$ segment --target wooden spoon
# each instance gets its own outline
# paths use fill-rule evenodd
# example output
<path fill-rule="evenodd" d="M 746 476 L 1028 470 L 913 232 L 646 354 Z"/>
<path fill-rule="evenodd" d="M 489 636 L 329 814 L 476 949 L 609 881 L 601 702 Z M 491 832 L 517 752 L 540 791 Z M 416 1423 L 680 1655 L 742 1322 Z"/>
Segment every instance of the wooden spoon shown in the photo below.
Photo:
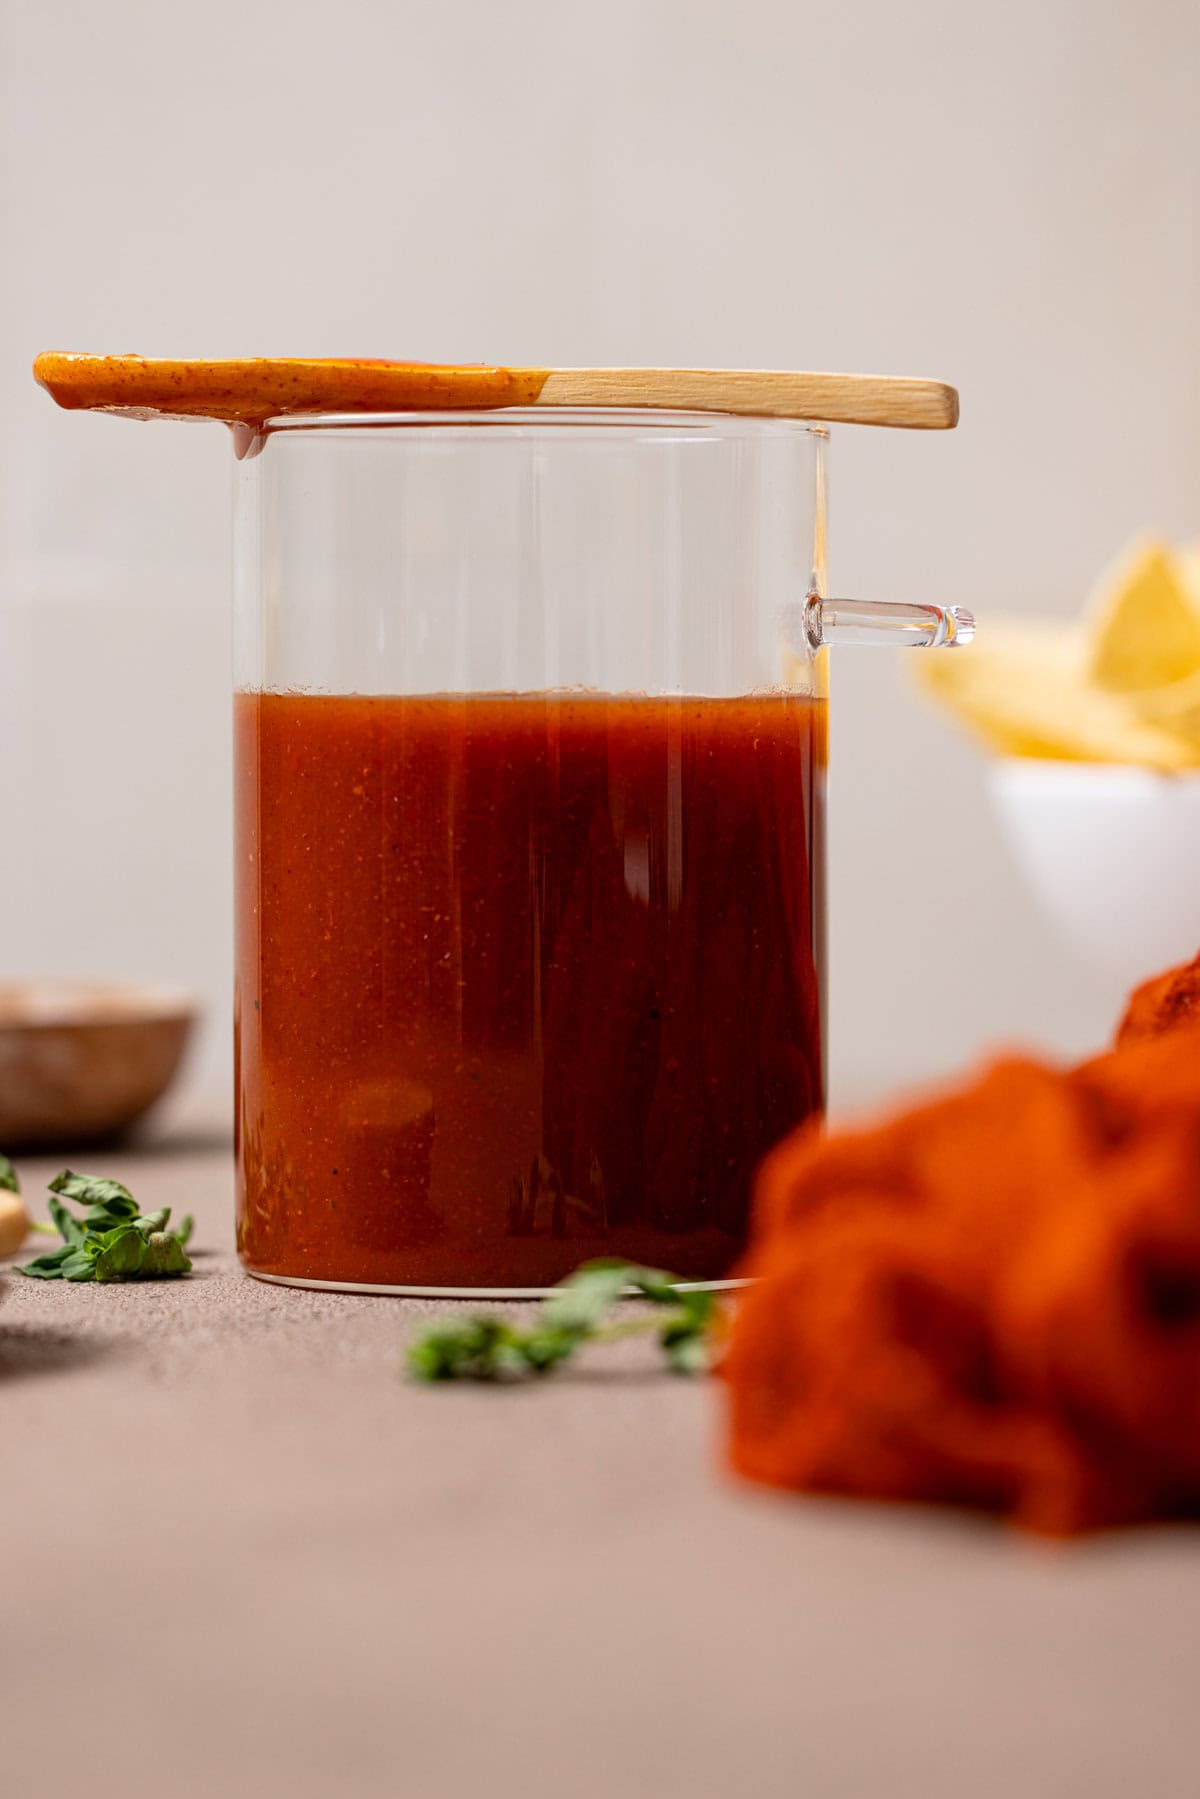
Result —
<path fill-rule="evenodd" d="M 930 429 L 952 428 L 958 420 L 958 393 L 937 381 L 895 377 L 752 370 L 507 368 L 358 359 L 290 359 L 176 360 L 50 352 L 38 356 L 32 368 L 36 379 L 64 408 L 106 410 L 134 417 L 209 417 L 233 424 L 260 425 L 270 418 L 297 413 L 396 412 L 492 409 L 517 406 L 689 410 Z"/>

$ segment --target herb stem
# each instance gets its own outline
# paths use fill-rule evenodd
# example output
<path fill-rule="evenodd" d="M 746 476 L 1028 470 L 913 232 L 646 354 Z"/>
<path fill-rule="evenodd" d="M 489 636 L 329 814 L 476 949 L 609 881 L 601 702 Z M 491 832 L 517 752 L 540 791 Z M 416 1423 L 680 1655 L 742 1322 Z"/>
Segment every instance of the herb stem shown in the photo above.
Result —
<path fill-rule="evenodd" d="M 625 1321 L 589 1331 L 586 1342 L 608 1342 L 662 1330 L 671 1326 L 677 1316 L 682 1321 L 684 1314 L 673 1315 L 668 1313 Z"/>

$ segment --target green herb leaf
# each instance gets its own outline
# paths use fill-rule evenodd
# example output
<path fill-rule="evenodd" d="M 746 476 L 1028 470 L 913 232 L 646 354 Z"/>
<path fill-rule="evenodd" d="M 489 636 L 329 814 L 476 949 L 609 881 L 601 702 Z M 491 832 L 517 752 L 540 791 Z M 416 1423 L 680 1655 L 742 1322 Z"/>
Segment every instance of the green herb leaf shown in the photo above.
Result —
<path fill-rule="evenodd" d="M 665 1347 L 670 1366 L 675 1372 L 687 1376 L 707 1373 L 713 1361 L 710 1346 L 704 1338 L 691 1335 Z"/>
<path fill-rule="evenodd" d="M 450 1332 L 430 1328 L 408 1350 L 408 1364 L 413 1377 L 430 1382 L 454 1378 L 458 1356 L 457 1345 Z"/>
<path fill-rule="evenodd" d="M 158 1278 L 185 1274 L 191 1271 L 192 1264 L 185 1252 L 183 1245 L 175 1234 L 165 1231 L 150 1233 L 145 1242 L 145 1255 L 140 1271 L 143 1278 Z"/>
<path fill-rule="evenodd" d="M 179 1233 L 169 1232 L 170 1207 L 141 1216 L 134 1196 L 119 1182 L 64 1170 L 51 1184 L 49 1207 L 54 1227 L 63 1239 L 61 1247 L 17 1269 L 33 1278 L 107 1282 L 146 1278 L 163 1278 L 189 1274 L 192 1266 Z M 87 1207 L 82 1219 L 70 1212 L 58 1197 L 60 1193 Z M 192 1221 L 184 1220 L 189 1235 Z"/>
<path fill-rule="evenodd" d="M 499 1320 L 481 1316 L 467 1319 L 463 1324 L 433 1328 L 410 1350 L 410 1369 L 420 1379 L 433 1381 L 460 1378 L 487 1380 L 498 1378 L 502 1373 L 519 1372 L 521 1358 L 516 1349 L 516 1333 Z"/>
<path fill-rule="evenodd" d="M 61 1278 L 74 1282 L 89 1281 L 97 1278 L 99 1254 L 97 1247 L 91 1241 L 78 1247 L 68 1247 L 68 1252 L 60 1267 Z"/>
<path fill-rule="evenodd" d="M 195 1225 L 192 1214 L 186 1214 L 173 1233 L 182 1247 L 186 1246 L 191 1237 Z"/>
<path fill-rule="evenodd" d="M 17 1266 L 14 1271 L 32 1278 L 53 1279 L 62 1278 L 62 1265 L 72 1252 L 72 1245 L 64 1245 L 57 1249 L 35 1258 L 29 1263 Z"/>
<path fill-rule="evenodd" d="M 50 1182 L 50 1191 L 69 1199 L 78 1204 L 114 1211 L 120 1216 L 131 1218 L 138 1214 L 138 1206 L 128 1188 L 114 1180 L 75 1173 L 70 1170 L 64 1170 Z"/>
<path fill-rule="evenodd" d="M 528 1369 L 538 1374 L 547 1372 L 559 1362 L 567 1359 L 572 1355 L 581 1339 L 579 1333 L 559 1330 L 538 1329 L 531 1332 L 520 1341 L 519 1346 L 520 1354 Z"/>
<path fill-rule="evenodd" d="M 410 1375 L 425 1382 L 464 1379 L 485 1381 L 544 1374 L 575 1353 L 582 1344 L 652 1330 L 657 1333 L 669 1366 L 681 1374 L 701 1373 L 710 1366 L 710 1329 L 716 1312 L 712 1293 L 680 1289 L 674 1277 L 665 1272 L 606 1258 L 583 1264 L 544 1300 L 535 1327 L 525 1330 L 488 1315 L 475 1315 L 464 1322 L 433 1326 L 410 1346 L 407 1359 Z M 625 1320 L 603 1329 L 603 1322 L 622 1294 L 630 1290 L 659 1309 L 657 1316 Z"/>
<path fill-rule="evenodd" d="M 685 1291 L 676 1290 L 676 1298 L 686 1317 L 697 1331 L 707 1329 L 715 1319 L 717 1310 L 716 1295 L 711 1291 L 692 1288 Z"/>
<path fill-rule="evenodd" d="M 146 1240 L 135 1223 L 126 1223 L 103 1234 L 98 1240 L 99 1253 L 95 1261 L 95 1279 L 100 1283 L 134 1277 L 141 1271 L 147 1252 Z"/>
<path fill-rule="evenodd" d="M 4 1154 L 0 1152 L 0 1190 L 5 1190 L 15 1193 L 20 1191 L 18 1178 L 12 1163 Z"/>
<path fill-rule="evenodd" d="M 540 1317 L 545 1327 L 579 1333 L 594 1329 L 629 1283 L 630 1265 L 615 1259 L 605 1258 L 585 1263 L 564 1281 L 543 1301 Z"/>
<path fill-rule="evenodd" d="M 629 1270 L 629 1285 L 635 1288 L 642 1297 L 658 1305 L 682 1305 L 688 1296 L 680 1291 L 677 1277 L 664 1271 L 641 1267 L 634 1267 Z"/>
<path fill-rule="evenodd" d="M 53 1223 L 59 1234 L 67 1245 L 83 1243 L 86 1235 L 85 1228 L 52 1192 L 47 1206 Z"/>
<path fill-rule="evenodd" d="M 675 1372 L 688 1375 L 706 1372 L 711 1364 L 711 1348 L 708 1336 L 703 1330 L 697 1330 L 689 1324 L 678 1324 L 663 1330 L 660 1339 L 669 1364 Z"/>
<path fill-rule="evenodd" d="M 101 1205 L 90 1207 L 84 1214 L 82 1222 L 87 1230 L 98 1233 L 102 1233 L 119 1225 L 136 1222 L 137 1215 L 136 1206 L 131 1213 L 122 1202 L 111 1208 Z"/>

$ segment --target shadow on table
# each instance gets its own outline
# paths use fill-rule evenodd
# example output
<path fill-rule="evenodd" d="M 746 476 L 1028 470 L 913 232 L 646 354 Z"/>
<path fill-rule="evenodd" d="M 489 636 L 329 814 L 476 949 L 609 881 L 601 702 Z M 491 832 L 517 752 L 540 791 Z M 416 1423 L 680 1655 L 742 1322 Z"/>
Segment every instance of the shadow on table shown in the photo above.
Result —
<path fill-rule="evenodd" d="M 573 1364 L 556 1371 L 554 1378 L 556 1384 L 613 1387 L 641 1387 L 673 1384 L 681 1388 L 690 1384 L 691 1377 L 683 1377 L 675 1373 L 666 1365 L 636 1366 L 613 1364 L 608 1365 L 584 1363 L 578 1366 Z"/>
<path fill-rule="evenodd" d="M 162 1157 L 210 1153 L 234 1154 L 232 1125 L 202 1123 L 188 1123 L 165 1129 L 137 1125 L 130 1130 L 87 1136 L 63 1136 L 50 1143 L 11 1141 L 6 1144 L 6 1151 L 14 1161 L 25 1158 L 79 1165 L 84 1158 L 96 1159 L 110 1153 L 130 1157 Z"/>
<path fill-rule="evenodd" d="M 50 1326 L 25 1323 L 6 1323 L 0 1316 L 0 1384 L 8 1379 L 74 1371 L 107 1358 L 116 1352 L 120 1345 L 113 1341 L 73 1335 Z"/>

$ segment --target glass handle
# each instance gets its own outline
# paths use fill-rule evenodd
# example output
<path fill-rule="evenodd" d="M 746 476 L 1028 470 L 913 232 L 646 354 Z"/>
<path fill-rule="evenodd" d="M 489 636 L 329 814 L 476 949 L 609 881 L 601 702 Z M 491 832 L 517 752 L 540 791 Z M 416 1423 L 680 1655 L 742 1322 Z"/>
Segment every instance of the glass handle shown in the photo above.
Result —
<path fill-rule="evenodd" d="M 803 635 L 808 650 L 813 652 L 827 645 L 837 644 L 923 648 L 956 648 L 969 644 L 975 633 L 974 615 L 963 607 L 942 607 L 930 604 L 876 602 L 824 597 L 810 592 L 803 605 Z"/>

